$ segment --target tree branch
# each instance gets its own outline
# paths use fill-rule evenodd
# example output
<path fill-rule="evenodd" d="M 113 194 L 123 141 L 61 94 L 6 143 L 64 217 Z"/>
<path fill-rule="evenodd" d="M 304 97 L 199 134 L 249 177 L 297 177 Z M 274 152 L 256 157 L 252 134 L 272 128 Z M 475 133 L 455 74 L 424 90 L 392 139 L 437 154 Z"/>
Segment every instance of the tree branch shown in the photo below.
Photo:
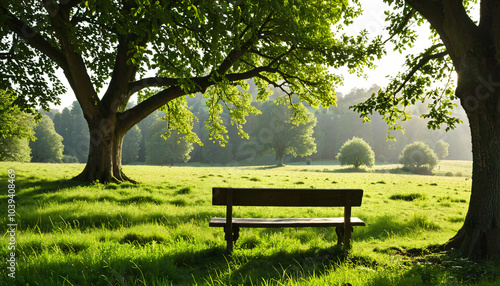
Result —
<path fill-rule="evenodd" d="M 13 37 L 13 40 L 11 48 L 10 47 L 9 52 L 4 52 L 0 53 L 0 59 L 7 59 L 11 58 L 13 54 L 14 54 L 16 49 L 18 45 L 20 40 L 19 39 L 15 34 Z"/>
<path fill-rule="evenodd" d="M 402 90 L 414 74 L 431 60 L 444 57 L 444 56 L 448 55 L 448 51 L 445 51 L 435 54 L 428 55 L 421 58 L 417 64 L 412 68 L 405 78 L 403 82 L 394 93 L 395 94 L 396 94 Z"/>
<path fill-rule="evenodd" d="M 178 84 L 179 80 L 178 78 L 153 77 L 152 77 L 148 77 L 150 78 L 146 78 L 136 81 L 130 83 L 128 88 L 131 95 L 145 88 L 152 87 L 167 87 L 174 86 Z"/>
<path fill-rule="evenodd" d="M 472 40 L 477 32 L 477 26 L 475 25 L 467 14 L 463 5 L 462 1 L 450 0 L 432 1 L 434 0 L 404 0 L 420 13 L 425 18 L 426 18 L 433 28 L 438 32 L 450 55 L 454 60 L 460 59 L 474 43 L 465 43 L 462 40 L 465 35 Z"/>
<path fill-rule="evenodd" d="M 129 86 L 129 82 L 133 80 L 138 69 L 137 65 L 128 62 L 131 57 L 129 51 L 129 43 L 132 41 L 126 36 L 119 36 L 114 68 L 113 67 L 112 77 L 105 93 L 102 99 L 102 103 L 105 108 L 113 107 L 119 110 L 124 110 L 131 94 L 127 90 Z"/>
<path fill-rule="evenodd" d="M 291 95 L 290 91 L 286 90 L 283 86 L 285 84 L 279 84 L 265 76 L 261 74 L 260 74 L 256 76 L 260 78 L 261 78 L 269 84 L 279 89 L 289 96 L 291 96 Z M 285 82 L 289 83 L 286 81 L 285 81 Z"/>
<path fill-rule="evenodd" d="M 202 77 L 196 77 L 188 79 L 194 83 L 194 89 L 190 90 L 184 90 L 179 86 L 177 84 L 181 79 L 154 77 L 146 78 L 130 84 L 130 91 L 136 92 L 144 88 L 149 87 L 169 86 L 169 87 L 161 91 L 130 109 L 122 113 L 118 113 L 118 117 L 122 122 L 124 128 L 130 128 L 156 110 L 170 101 L 187 94 L 192 94 L 198 92 L 205 92 L 207 88 L 214 84 L 214 79 L 212 76 L 206 76 Z M 267 72 L 273 73 L 279 71 L 275 68 L 267 66 L 265 67 L 259 67 L 246 72 L 229 74 L 221 76 L 215 79 L 216 81 L 220 81 L 223 77 L 232 82 L 252 78 L 260 75 L 260 73 Z"/>
<path fill-rule="evenodd" d="M 59 1 L 61 2 L 60 5 L 64 7 L 69 9 L 75 7 L 79 4 L 82 3 L 82 0 L 67 0 L 63 1 Z"/>
<path fill-rule="evenodd" d="M 31 27 L 25 23 L 20 20 L 6 9 L 2 7 L 2 11 L 7 17 L 5 22 L 10 29 L 23 40 L 28 44 L 43 54 L 51 58 L 64 70 L 68 70 L 68 64 L 61 51 L 54 47 L 42 36 Z"/>
<path fill-rule="evenodd" d="M 442 29 L 444 10 L 442 6 L 442 1 L 424 0 L 405 0 L 406 3 L 416 10 L 430 22 L 432 26 L 438 30 Z"/>
<path fill-rule="evenodd" d="M 400 24 L 389 37 L 389 38 L 384 41 L 383 42 L 382 44 L 384 45 L 400 32 L 403 30 L 406 25 L 408 25 L 408 24 L 412 17 L 416 14 L 416 10 L 412 8 L 409 13 L 408 13 Z"/>
<path fill-rule="evenodd" d="M 159 92 L 127 111 L 119 114 L 119 118 L 122 118 L 124 128 L 130 128 L 135 124 L 139 122 L 149 114 L 174 99 L 184 95 L 199 92 L 205 92 L 207 88 L 224 77 L 231 82 L 251 78 L 257 76 L 263 72 L 277 72 L 279 69 L 268 66 L 255 68 L 246 72 L 227 74 L 227 73 L 240 57 L 246 53 L 251 46 L 255 43 L 255 39 L 251 38 L 244 43 L 240 49 L 230 51 L 218 68 L 207 76 L 201 77 L 197 77 L 186 79 L 192 82 L 194 87 L 192 90 L 183 90 L 178 84 L 180 79 L 156 77 L 143 79 L 132 83 L 128 86 L 130 95 L 146 87 L 163 86 L 170 86 Z M 260 28 L 259 33 L 264 29 L 267 24 L 271 20 L 272 12 L 266 18 Z M 286 53 L 274 59 L 271 63 L 272 64 L 285 55 Z"/>

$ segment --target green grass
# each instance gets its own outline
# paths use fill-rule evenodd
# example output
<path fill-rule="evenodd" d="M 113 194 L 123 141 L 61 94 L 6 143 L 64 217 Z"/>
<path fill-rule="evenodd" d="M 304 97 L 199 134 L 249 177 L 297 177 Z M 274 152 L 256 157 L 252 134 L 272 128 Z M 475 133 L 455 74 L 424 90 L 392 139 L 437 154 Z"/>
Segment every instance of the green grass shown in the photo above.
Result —
<path fill-rule="evenodd" d="M 471 173 L 462 163 L 447 162 L 440 167 L 444 175 L 420 176 L 389 172 L 393 167 L 376 167 L 372 171 L 349 173 L 339 166 L 295 165 L 280 168 L 266 167 L 178 167 L 124 166 L 124 172 L 142 184 L 93 184 L 83 185 L 68 180 L 82 169 L 84 165 L 0 163 L 0 180 L 7 186 L 7 169 L 12 168 L 16 170 L 17 273 L 15 281 L 7 279 L 7 267 L 0 268 L 0 285 L 349 285 L 455 285 L 461 283 L 480 285 L 500 284 L 495 278 L 500 269 L 499 264 L 489 263 L 478 264 L 447 253 L 415 254 L 415 250 L 446 242 L 461 226 L 467 210 L 470 193 L 470 176 L 445 176 L 446 172 Z M 336 241 L 334 229 L 325 228 L 242 229 L 233 255 L 226 254 L 222 228 L 208 228 L 209 217 L 225 215 L 225 207 L 211 205 L 211 190 L 213 186 L 295 188 L 363 188 L 364 194 L 362 207 L 353 209 L 353 215 L 362 218 L 368 225 L 355 228 L 353 235 L 353 248 L 348 258 L 333 245 Z M 342 208 L 279 208 L 235 207 L 236 216 L 259 217 L 325 217 L 342 215 Z M 1 224 L 7 225 L 7 193 L 0 194 Z M 6 238 L 0 241 L 0 256 L 6 258 L 9 253 Z"/>

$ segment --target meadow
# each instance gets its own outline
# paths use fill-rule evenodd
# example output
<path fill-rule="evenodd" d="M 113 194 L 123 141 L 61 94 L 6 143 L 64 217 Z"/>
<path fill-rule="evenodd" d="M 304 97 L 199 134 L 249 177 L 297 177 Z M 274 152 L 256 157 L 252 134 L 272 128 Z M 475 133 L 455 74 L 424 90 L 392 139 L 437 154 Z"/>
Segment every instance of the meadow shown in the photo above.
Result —
<path fill-rule="evenodd" d="M 0 197 L 0 222 L 7 230 L 8 218 L 8 169 L 15 169 L 16 247 L 16 279 L 9 278 L 6 264 L 0 270 L 0 285 L 438 285 L 500 285 L 500 266 L 498 262 L 476 262 L 460 258 L 458 253 L 433 251 L 433 247 L 446 242 L 462 226 L 467 209 L 470 193 L 471 161 L 442 161 L 434 176 L 413 175 L 402 172 L 397 165 L 381 165 L 367 171 L 356 171 L 335 165 L 290 165 L 280 168 L 263 166 L 241 167 L 199 167 L 124 166 L 125 173 L 140 184 L 83 184 L 69 180 L 83 169 L 82 164 L 46 164 L 0 163 L 2 190 Z M 335 246 L 336 236 L 333 228 L 242 229 L 234 253 L 226 254 L 223 229 L 207 227 L 210 217 L 224 217 L 225 207 L 211 205 L 211 188 L 216 186 L 294 188 L 360 188 L 364 190 L 362 207 L 353 209 L 353 215 L 361 218 L 368 225 L 354 228 L 352 250 L 348 256 Z M 342 208 L 281 208 L 235 207 L 236 216 L 251 217 L 321 217 L 342 216 Z M 0 245 L 0 255 L 4 262 L 9 255 L 9 234 L 5 230 Z"/>

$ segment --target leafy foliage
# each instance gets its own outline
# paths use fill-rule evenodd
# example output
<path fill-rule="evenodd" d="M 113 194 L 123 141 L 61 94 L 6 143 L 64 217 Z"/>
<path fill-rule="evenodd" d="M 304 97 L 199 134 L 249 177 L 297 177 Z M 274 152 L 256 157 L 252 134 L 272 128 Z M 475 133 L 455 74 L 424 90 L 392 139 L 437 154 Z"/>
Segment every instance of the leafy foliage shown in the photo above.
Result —
<path fill-rule="evenodd" d="M 33 129 L 35 122 L 32 116 L 22 112 L 19 107 L 18 107 L 13 104 L 16 99 L 17 98 L 10 93 L 0 88 L 0 161 L 16 161 L 29 162 L 31 159 L 31 151 L 29 147 L 29 141 L 34 139 L 33 133 Z"/>
<path fill-rule="evenodd" d="M 453 73 L 455 69 L 447 50 L 434 29 L 431 27 L 431 40 L 433 44 L 420 53 L 407 55 L 403 71 L 392 77 L 390 82 L 385 88 L 374 94 L 364 102 L 353 105 L 351 108 L 360 114 L 364 121 L 370 121 L 369 116 L 375 112 L 380 113 L 389 126 L 389 131 L 402 129 L 400 122 L 412 119 L 408 107 L 419 102 L 427 104 L 428 112 L 420 116 L 427 119 L 427 127 L 431 129 L 438 129 L 444 124 L 447 131 L 453 129 L 462 122 L 458 117 L 452 115 L 452 111 L 457 105 L 457 98 L 455 94 L 455 83 L 453 77 Z M 387 29 L 389 37 L 384 43 L 390 41 L 394 46 L 394 50 L 402 52 L 408 48 L 413 47 L 419 36 L 414 27 L 423 25 L 425 19 L 405 1 L 385 0 L 388 4 L 392 5 L 392 10 L 386 12 L 388 24 Z M 389 133 L 387 138 L 392 139 L 395 138 Z"/>
<path fill-rule="evenodd" d="M 142 137 L 141 131 L 138 126 L 133 126 L 127 133 L 124 138 L 122 152 L 122 160 L 124 164 L 132 163 L 137 161 L 138 157 L 139 147 Z"/>
<path fill-rule="evenodd" d="M 10 93 L 0 88 L 0 138 L 14 137 L 19 138 L 26 138 L 33 139 L 32 129 L 34 124 L 33 118 L 21 112 L 20 108 L 13 104 L 17 98 Z"/>
<path fill-rule="evenodd" d="M 341 148 L 337 157 L 341 164 L 342 165 L 353 165 L 357 170 L 360 166 L 364 165 L 368 167 L 372 167 L 375 162 L 375 155 L 369 144 L 365 142 L 362 138 L 354 137 L 353 138 L 345 142 Z"/>
<path fill-rule="evenodd" d="M 38 104 L 47 109 L 48 102 L 58 102 L 58 96 L 65 92 L 56 72 L 60 67 L 81 106 L 91 132 L 105 133 L 114 132 L 122 137 L 133 126 L 157 109 L 164 110 L 170 129 L 184 133 L 188 142 L 201 142 L 191 129 L 196 119 L 186 105 L 186 96 L 202 93 L 208 98 L 210 139 L 226 144 L 227 130 L 219 116 L 223 107 L 229 110 L 232 124 L 236 126 L 241 136 L 247 137 L 242 127 L 248 114 L 257 114 L 246 91 L 246 80 L 254 77 L 258 90 L 258 100 L 266 100 L 271 93 L 267 87 L 272 86 L 289 96 L 295 95 L 313 107 L 334 105 L 336 87 L 343 79 L 331 71 L 344 65 L 352 72 L 360 73 L 363 66 L 373 67 L 372 61 L 382 55 L 378 44 L 369 42 L 366 30 L 352 37 L 340 32 L 361 13 L 359 1 L 336 0 L 326 1 L 315 0 L 281 1 L 254 0 L 204 1 L 99 1 L 95 0 L 49 1 L 41 2 L 33 0 L 19 1 L 7 0 L 0 3 L 0 73 L 7 75 L 1 82 L 1 86 L 10 87 L 18 96 L 17 103 L 27 110 Z M 118 144 L 98 144 L 89 148 L 91 159 L 78 179 L 110 181 L 127 179 L 120 170 L 121 162 L 112 156 L 99 156 L 104 153 L 115 154 L 121 150 L 101 150 L 117 148 Z M 300 105 L 292 104 L 296 120 L 303 120 L 308 116 Z M 139 98 L 139 103 L 127 111 L 127 103 L 135 93 Z M 110 134 L 96 134 L 108 138 L 118 138 Z M 113 129 L 102 128 L 113 125 Z"/>
<path fill-rule="evenodd" d="M 434 150 L 436 154 L 439 159 L 443 159 L 447 157 L 449 153 L 448 150 L 450 144 L 449 144 L 441 139 L 436 142 L 436 144 Z"/>
<path fill-rule="evenodd" d="M 89 142 L 90 136 L 88 128 L 80 106 L 76 100 L 70 108 L 64 108 L 61 113 L 56 113 L 53 120 L 55 131 L 63 137 L 64 153 L 62 154 L 76 157 L 79 162 L 87 162 L 89 147 Z"/>
<path fill-rule="evenodd" d="M 32 150 L 32 162 L 61 162 L 63 158 L 63 151 L 64 147 L 62 143 L 63 138 L 55 131 L 53 122 L 47 115 L 43 115 L 41 120 L 34 129 L 36 140 L 30 143 L 30 147 Z"/>
<path fill-rule="evenodd" d="M 167 137 L 165 135 L 169 130 L 166 124 L 159 119 L 149 128 L 149 137 L 146 143 L 146 163 L 160 165 L 167 164 L 172 165 L 176 162 L 187 162 L 190 158 L 189 154 L 193 149 L 193 143 L 187 141 L 187 139 L 178 132 L 174 131 L 171 136 Z"/>
<path fill-rule="evenodd" d="M 430 173 L 438 163 L 438 158 L 436 155 L 428 145 L 420 141 L 409 144 L 405 147 L 402 153 L 399 158 L 399 162 L 404 165 L 404 167 L 412 172 L 421 173 L 421 172 Z"/>
<path fill-rule="evenodd" d="M 29 146 L 29 139 L 25 138 L 11 137 L 7 137 L 5 138 L 0 138 L 0 161 L 9 161 L 30 162 L 31 160 L 31 150 Z"/>
<path fill-rule="evenodd" d="M 253 144 L 251 142 L 247 148 L 259 148 L 258 152 L 261 156 L 269 151 L 275 153 L 279 165 L 283 165 L 284 157 L 289 154 L 295 157 L 300 156 L 307 156 L 316 152 L 316 144 L 313 137 L 314 127 L 317 121 L 313 114 L 309 112 L 300 104 L 296 104 L 296 108 L 302 108 L 301 112 L 306 118 L 297 118 L 289 107 L 284 104 L 276 104 L 272 102 L 265 102 L 261 108 L 263 113 L 255 118 L 258 122 L 255 126 L 253 132 L 253 136 L 259 145 Z"/>
<path fill-rule="evenodd" d="M 315 106 L 328 106 L 334 103 L 334 84 L 340 83 L 340 77 L 330 74 L 325 67 L 347 66 L 352 71 L 360 71 L 360 66 L 371 66 L 371 60 L 380 55 L 376 45 L 367 44 L 366 32 L 352 38 L 345 35 L 336 36 L 331 29 L 339 30 L 361 12 L 358 5 L 349 6 L 345 1 L 297 1 L 293 3 L 262 1 L 192 1 L 187 5 L 181 2 L 139 1 L 120 3 L 93 0 L 56 3 L 49 1 L 43 5 L 34 1 L 8 1 L 1 6 L 0 28 L 2 61 L 17 61 L 17 65 L 5 64 L 0 67 L 6 76 L 3 85 L 15 88 L 20 97 L 17 103 L 27 108 L 40 104 L 46 109 L 48 102 L 58 102 L 58 96 L 66 91 L 56 73 L 58 66 L 64 70 L 73 89 L 79 88 L 69 73 L 69 59 L 60 54 L 64 50 L 71 50 L 88 69 L 87 74 L 95 92 L 101 92 L 107 80 L 116 75 L 112 71 L 123 55 L 127 65 L 136 69 L 137 76 L 145 80 L 131 78 L 130 93 L 140 92 L 141 101 L 156 95 L 171 86 L 179 86 L 187 95 L 196 91 L 206 92 L 215 102 L 231 109 L 234 124 L 241 124 L 245 115 L 255 111 L 242 94 L 233 87 L 236 81 L 257 76 L 260 99 L 268 97 L 267 85 L 271 84 L 290 94 L 298 94 L 301 99 Z M 171 115 L 172 128 L 184 132 L 183 128 L 174 125 L 173 117 L 179 118 L 175 122 L 182 125 L 191 116 L 180 102 L 168 102 L 166 109 Z M 217 110 L 212 111 L 213 136 L 224 129 L 218 127 Z M 199 86 L 203 76 L 214 84 L 214 88 Z M 156 70 L 156 77 L 146 78 L 147 70 Z M 51 16 L 58 21 L 50 21 Z M 98 103 L 102 103 L 89 94 Z"/>

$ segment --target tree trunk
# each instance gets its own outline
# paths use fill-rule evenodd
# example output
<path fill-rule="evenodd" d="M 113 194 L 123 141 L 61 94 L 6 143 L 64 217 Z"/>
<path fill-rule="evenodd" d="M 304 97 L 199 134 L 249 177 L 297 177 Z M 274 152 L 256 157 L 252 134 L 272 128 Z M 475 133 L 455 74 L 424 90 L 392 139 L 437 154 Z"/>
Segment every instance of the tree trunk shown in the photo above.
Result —
<path fill-rule="evenodd" d="M 278 162 L 277 166 L 280 167 L 284 166 L 284 159 L 285 155 L 277 155 L 277 158 Z"/>
<path fill-rule="evenodd" d="M 468 96 L 460 96 L 463 105 L 466 110 L 469 121 L 472 139 L 473 164 L 472 185 L 469 209 L 463 227 L 458 231 L 457 235 L 450 240 L 447 246 L 451 248 L 460 249 L 463 255 L 473 258 L 500 258 L 500 252 L 500 100 L 500 89 L 495 90 L 494 85 L 491 81 L 492 74 L 489 74 L 490 84 L 479 76 L 474 89 L 469 88 Z M 456 93 L 460 95 L 458 88 Z"/>
<path fill-rule="evenodd" d="M 74 178 L 76 180 L 105 183 L 129 181 L 133 182 L 123 173 L 121 164 L 122 154 L 122 146 L 124 137 L 126 132 L 122 131 L 118 128 L 116 117 L 111 117 L 98 120 L 87 120 L 90 132 L 90 139 L 88 159 L 86 166 L 82 173 Z"/>

